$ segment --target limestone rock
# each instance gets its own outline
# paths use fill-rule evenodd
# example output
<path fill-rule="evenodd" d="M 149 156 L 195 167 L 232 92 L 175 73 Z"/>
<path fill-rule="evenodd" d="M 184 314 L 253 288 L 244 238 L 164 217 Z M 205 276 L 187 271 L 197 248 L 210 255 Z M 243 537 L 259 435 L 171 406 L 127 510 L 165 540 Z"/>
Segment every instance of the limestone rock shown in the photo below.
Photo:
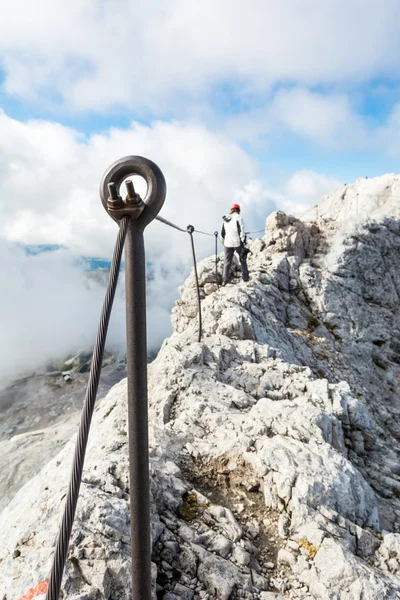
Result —
<path fill-rule="evenodd" d="M 372 180 L 361 180 L 328 196 L 303 221 L 280 212 L 268 217 L 264 239 L 250 242 L 250 280 L 247 284 L 234 276 L 233 284 L 218 289 L 214 258 L 199 263 L 204 338 L 198 343 L 197 295 L 192 272 L 183 287 L 172 316 L 174 332 L 164 343 L 156 360 L 149 366 L 149 395 L 153 590 L 166 598 L 282 598 L 282 594 L 322 600 L 369 600 L 398 598 L 400 594 L 400 401 L 400 213 L 397 198 L 400 187 L 399 176 L 386 176 Z M 70 600 L 117 598 L 130 599 L 130 565 L 129 495 L 125 380 L 114 387 L 96 409 L 64 582 Z M 68 480 L 74 438 L 16 496 L 0 515 L 0 581 L 8 600 L 15 600 L 47 575 Z M 240 273 L 236 264 L 232 275 Z"/>

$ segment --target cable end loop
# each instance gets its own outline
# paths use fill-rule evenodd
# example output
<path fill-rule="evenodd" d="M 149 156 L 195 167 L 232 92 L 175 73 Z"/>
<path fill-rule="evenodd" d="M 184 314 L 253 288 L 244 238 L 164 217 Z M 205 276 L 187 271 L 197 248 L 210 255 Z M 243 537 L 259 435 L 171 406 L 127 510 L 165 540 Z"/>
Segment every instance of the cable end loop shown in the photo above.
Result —
<path fill-rule="evenodd" d="M 158 166 L 150 160 L 140 156 L 131 155 L 122 158 L 114 162 L 106 171 L 100 185 L 100 195 L 103 206 L 110 216 L 117 222 L 125 216 L 129 216 L 134 223 L 135 230 L 143 230 L 158 214 L 164 202 L 166 193 L 166 185 L 164 177 Z M 143 200 L 135 191 L 132 181 L 128 178 L 133 175 L 138 175 L 144 179 L 147 185 L 146 195 Z M 127 194 L 125 199 L 121 198 L 119 191 L 125 180 Z"/>
<path fill-rule="evenodd" d="M 193 225 L 188 225 L 187 228 L 187 232 L 191 234 L 195 231 L 195 229 Z"/>

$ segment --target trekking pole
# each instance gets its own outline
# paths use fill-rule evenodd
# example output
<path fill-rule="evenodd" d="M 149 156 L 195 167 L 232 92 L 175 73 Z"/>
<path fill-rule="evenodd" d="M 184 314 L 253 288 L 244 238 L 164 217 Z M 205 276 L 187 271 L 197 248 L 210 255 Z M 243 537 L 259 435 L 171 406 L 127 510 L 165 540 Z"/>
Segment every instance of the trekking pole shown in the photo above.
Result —
<path fill-rule="evenodd" d="M 166 192 L 166 185 L 164 177 L 158 166 L 151 161 L 139 156 L 127 156 L 113 163 L 105 173 L 100 188 L 100 194 L 103 205 L 108 214 L 117 222 L 127 215 L 131 217 L 128 228 L 125 247 L 127 347 L 128 408 L 130 483 L 131 539 L 132 569 L 132 597 L 136 600 L 151 600 L 151 547 L 149 479 L 148 420 L 146 319 L 146 285 L 145 254 L 143 233 L 145 228 L 157 215 L 164 203 Z M 126 181 L 127 198 L 123 200 L 118 192 L 125 178 L 132 175 L 141 175 L 147 183 L 147 192 L 143 201 L 135 191 L 132 181 Z"/>
<path fill-rule="evenodd" d="M 218 267 L 217 265 L 218 247 L 218 231 L 216 231 L 214 232 L 215 240 L 215 272 L 217 288 L 219 289 Z"/>

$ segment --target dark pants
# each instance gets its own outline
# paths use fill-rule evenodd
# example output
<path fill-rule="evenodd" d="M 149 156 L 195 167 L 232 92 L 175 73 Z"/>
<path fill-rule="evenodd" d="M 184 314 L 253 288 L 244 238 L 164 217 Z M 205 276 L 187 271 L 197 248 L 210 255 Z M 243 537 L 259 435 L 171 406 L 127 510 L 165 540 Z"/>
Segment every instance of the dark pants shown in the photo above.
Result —
<path fill-rule="evenodd" d="M 243 251 L 242 247 L 234 247 L 236 248 L 224 247 L 224 263 L 223 282 L 226 283 L 229 279 L 232 261 L 234 253 L 235 251 L 239 257 L 240 262 L 242 271 L 242 277 L 244 281 L 247 281 L 249 278 L 246 255 Z"/>

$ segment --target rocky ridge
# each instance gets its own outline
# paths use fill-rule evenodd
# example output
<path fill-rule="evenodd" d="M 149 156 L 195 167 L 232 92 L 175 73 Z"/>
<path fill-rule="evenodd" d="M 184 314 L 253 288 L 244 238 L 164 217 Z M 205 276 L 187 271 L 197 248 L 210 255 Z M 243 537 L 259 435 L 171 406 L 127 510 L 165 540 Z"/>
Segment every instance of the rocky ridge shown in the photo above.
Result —
<path fill-rule="evenodd" d="M 250 282 L 245 284 L 236 276 L 228 286 L 218 289 L 212 258 L 199 264 L 204 332 L 202 343 L 197 343 L 197 307 L 193 273 L 188 278 L 172 314 L 174 332 L 149 368 L 151 494 L 154 596 L 165 600 L 201 598 L 298 598 L 361 600 L 400 598 L 400 475 L 399 462 L 400 300 L 400 227 L 396 192 L 400 177 L 385 176 L 381 192 L 377 191 L 377 180 L 361 180 L 321 201 L 321 210 L 304 221 L 276 212 L 267 219 L 265 236 L 250 243 Z M 116 385 L 96 409 L 62 596 L 71 600 L 130 599 L 130 569 L 129 494 L 126 414 L 126 380 Z M 26 485 L 0 515 L 0 591 L 6 600 L 17 600 L 29 587 L 47 576 L 68 478 L 74 439 Z M 356 193 L 363 198 L 363 219 L 356 217 L 353 228 L 339 216 L 352 213 Z"/>

